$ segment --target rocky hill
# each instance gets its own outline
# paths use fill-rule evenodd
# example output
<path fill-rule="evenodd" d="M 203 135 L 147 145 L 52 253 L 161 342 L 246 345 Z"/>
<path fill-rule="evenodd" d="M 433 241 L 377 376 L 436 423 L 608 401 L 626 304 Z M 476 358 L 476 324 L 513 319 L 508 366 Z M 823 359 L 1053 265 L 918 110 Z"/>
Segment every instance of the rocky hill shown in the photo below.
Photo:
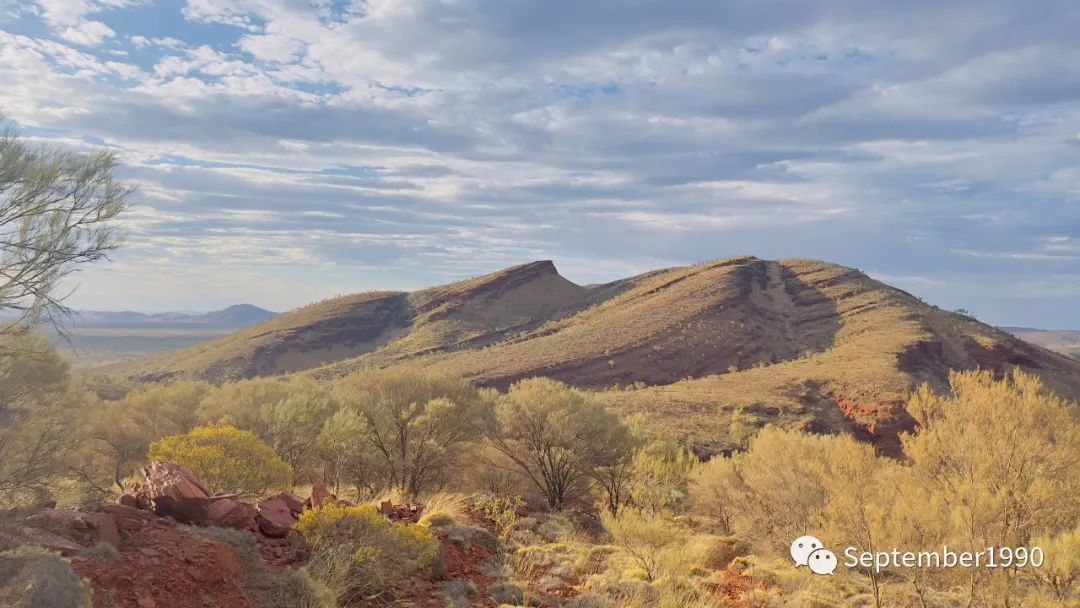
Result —
<path fill-rule="evenodd" d="M 897 450 L 897 433 L 912 426 L 902 404 L 907 394 L 922 382 L 943 388 L 950 370 L 984 368 L 1000 374 L 1013 367 L 1034 371 L 1063 396 L 1080 400 L 1080 362 L 1029 343 L 971 318 L 942 310 L 849 268 L 814 260 L 768 260 L 741 257 L 658 271 L 604 285 L 579 287 L 560 276 L 551 262 L 534 262 L 472 280 L 412 293 L 388 292 L 360 294 L 316 304 L 220 339 L 140 366 L 132 374 L 141 381 L 191 376 L 218 380 L 305 370 L 324 380 L 375 367 L 414 366 L 447 371 L 499 389 L 530 376 L 550 376 L 599 393 L 614 408 L 652 417 L 656 429 L 690 440 L 703 453 L 720 453 L 738 445 L 749 429 L 771 423 L 826 432 L 853 432 L 875 440 L 885 452 Z"/>

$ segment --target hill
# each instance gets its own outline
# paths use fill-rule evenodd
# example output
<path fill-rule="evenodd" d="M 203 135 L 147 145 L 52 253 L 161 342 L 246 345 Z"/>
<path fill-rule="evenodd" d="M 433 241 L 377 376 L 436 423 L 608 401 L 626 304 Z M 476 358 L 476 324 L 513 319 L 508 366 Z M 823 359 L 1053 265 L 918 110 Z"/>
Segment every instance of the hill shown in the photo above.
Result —
<path fill-rule="evenodd" d="M 178 312 L 148 313 L 129 311 L 77 311 L 73 317 L 71 324 L 75 330 L 86 328 L 125 328 L 134 327 L 160 329 L 180 329 L 195 326 L 236 329 L 262 322 L 275 317 L 276 313 L 248 304 L 238 304 L 216 311 L 195 314 Z"/>
<path fill-rule="evenodd" d="M 135 367 L 130 374 L 137 379 L 155 381 L 178 377 L 196 377 L 219 381 L 311 369 L 327 363 L 369 355 L 371 361 L 386 364 L 440 352 L 483 347 L 579 308 L 588 300 L 589 291 L 562 278 L 549 260 L 518 266 L 478 278 L 415 292 L 372 292 L 349 295 L 309 305 L 228 336 L 170 354 Z"/>
<path fill-rule="evenodd" d="M 1080 359 L 1080 330 L 1048 330 L 1014 327 L 1002 327 L 1003 330 L 1022 339 L 1045 348 Z"/>
<path fill-rule="evenodd" d="M 662 270 L 604 285 L 580 287 L 560 277 L 551 262 L 535 262 L 469 281 L 412 293 L 361 294 L 313 305 L 223 338 L 140 366 L 136 378 L 204 377 L 215 380 L 303 370 L 319 378 L 332 378 L 375 367 L 416 366 L 460 375 L 500 389 L 522 378 L 544 374 L 597 392 L 613 408 L 650 417 L 654 429 L 689 440 L 702 453 L 726 452 L 741 443 L 748 430 L 769 423 L 824 432 L 853 432 L 877 442 L 885 452 L 897 450 L 897 434 L 913 424 L 903 407 L 905 396 L 921 382 L 944 387 L 950 370 L 983 368 L 1002 373 L 1015 366 L 1040 374 L 1051 387 L 1072 399 L 1080 399 L 1080 363 L 1026 342 L 977 320 L 939 309 L 850 268 L 812 260 L 765 261 L 749 256 Z"/>

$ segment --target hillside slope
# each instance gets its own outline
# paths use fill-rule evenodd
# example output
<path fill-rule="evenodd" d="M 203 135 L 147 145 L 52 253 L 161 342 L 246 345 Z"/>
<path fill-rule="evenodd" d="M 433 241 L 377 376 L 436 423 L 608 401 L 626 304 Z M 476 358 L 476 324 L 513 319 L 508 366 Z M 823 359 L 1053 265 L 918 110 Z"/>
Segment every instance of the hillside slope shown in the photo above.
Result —
<path fill-rule="evenodd" d="M 519 379 L 539 375 L 554 377 L 582 387 L 605 390 L 599 396 L 616 410 L 649 416 L 655 428 L 690 441 L 704 454 L 728 451 L 737 446 L 751 429 L 771 423 L 823 432 L 851 432 L 876 442 L 886 453 L 899 451 L 898 434 L 914 424 L 904 409 L 905 397 L 922 382 L 944 389 L 950 370 L 989 369 L 999 374 L 1016 367 L 1040 374 L 1053 389 L 1070 399 L 1080 400 L 1080 363 L 970 318 L 941 310 L 850 268 L 812 260 L 765 261 L 749 256 L 648 274 L 594 290 L 594 306 L 485 349 L 441 354 L 417 360 L 415 364 L 447 371 L 501 389 Z M 372 366 L 377 359 L 364 356 L 315 370 L 324 379 Z"/>
<path fill-rule="evenodd" d="M 550 376 L 594 391 L 615 410 L 646 415 L 658 431 L 688 440 L 703 454 L 722 453 L 740 445 L 751 430 L 769 423 L 823 432 L 851 432 L 875 441 L 886 453 L 898 451 L 897 434 L 913 424 L 903 407 L 906 395 L 922 382 L 944 388 L 951 370 L 984 368 L 1000 374 L 1016 366 L 1040 374 L 1053 389 L 1070 399 L 1080 399 L 1080 362 L 1033 345 L 976 320 L 939 309 L 850 268 L 812 260 L 770 261 L 740 257 L 657 271 L 604 285 L 583 288 L 561 278 L 550 261 L 528 264 L 476 279 L 413 293 L 361 294 L 314 305 L 214 342 L 145 365 L 136 376 L 145 379 L 187 376 L 217 379 L 302 370 L 318 378 L 331 379 L 365 369 L 404 366 L 446 371 L 501 390 L 523 377 Z"/>
<path fill-rule="evenodd" d="M 305 370 L 327 363 L 375 353 L 378 361 L 390 362 L 450 350 L 483 346 L 584 305 L 589 291 L 562 278 L 549 260 L 521 265 L 475 279 L 415 292 L 372 292 L 349 295 L 309 305 L 225 337 L 166 355 L 131 368 L 127 374 L 140 381 L 159 381 L 174 378 L 201 378 L 213 381 L 231 380 Z"/>

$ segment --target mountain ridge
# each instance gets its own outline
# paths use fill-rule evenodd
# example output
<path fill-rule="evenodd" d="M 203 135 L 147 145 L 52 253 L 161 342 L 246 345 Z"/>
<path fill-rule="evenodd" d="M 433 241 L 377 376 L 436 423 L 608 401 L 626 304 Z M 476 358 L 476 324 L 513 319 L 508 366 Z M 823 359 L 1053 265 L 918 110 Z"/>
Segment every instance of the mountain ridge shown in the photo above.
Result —
<path fill-rule="evenodd" d="M 921 383 L 944 388 L 951 370 L 988 369 L 999 376 L 1016 367 L 1041 375 L 1050 387 L 1069 399 L 1080 400 L 1080 362 L 1029 343 L 969 317 L 942 310 L 853 269 L 815 260 L 763 260 L 750 255 L 658 270 L 602 285 L 583 287 L 564 279 L 550 261 L 531 262 L 472 279 L 412 292 L 370 292 L 317 303 L 206 344 L 150 361 L 130 370 L 134 379 L 155 381 L 187 376 L 218 381 L 297 371 L 324 380 L 370 369 L 405 367 L 444 371 L 499 390 L 531 376 L 549 376 L 593 391 L 614 410 L 642 415 L 707 455 L 738 447 L 740 430 L 771 424 L 823 432 L 850 432 L 875 442 L 887 454 L 899 451 L 898 435 L 914 425 L 904 406 L 908 394 Z"/>

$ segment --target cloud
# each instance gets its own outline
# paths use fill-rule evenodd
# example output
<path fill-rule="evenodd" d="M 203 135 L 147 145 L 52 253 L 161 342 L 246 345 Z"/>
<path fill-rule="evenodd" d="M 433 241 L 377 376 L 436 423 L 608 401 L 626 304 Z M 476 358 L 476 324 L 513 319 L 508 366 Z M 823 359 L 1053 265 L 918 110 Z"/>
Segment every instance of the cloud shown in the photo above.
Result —
<path fill-rule="evenodd" d="M 63 39 L 76 44 L 84 46 L 95 46 L 102 43 L 105 40 L 114 36 L 115 32 L 102 22 L 97 21 L 87 20 L 73 26 L 66 27 L 60 35 Z"/>
<path fill-rule="evenodd" d="M 871 269 L 919 292 L 977 311 L 976 299 L 1007 321 L 1022 325 L 1020 297 L 996 288 L 1006 281 L 1052 281 L 1075 270 L 1080 224 L 1076 167 L 1080 165 L 1080 103 L 1075 99 L 1078 8 L 1061 0 L 1034 12 L 1006 0 L 853 4 L 833 0 L 813 4 L 791 0 L 660 3 L 619 0 L 523 2 L 415 0 L 186 0 L 179 5 L 110 0 L 38 0 L 39 28 L 12 24 L 0 37 L 0 106 L 34 137 L 109 146 L 120 154 L 126 176 L 141 181 L 141 214 L 131 216 L 126 277 L 146 262 L 142 283 L 175 282 L 161 293 L 180 294 L 188 273 L 212 263 L 254 277 L 297 276 L 328 289 L 424 286 L 535 258 L 551 258 L 582 281 L 594 282 L 653 267 L 746 253 L 770 257 L 818 257 Z M 1075 323 L 1061 290 L 1039 288 L 1048 297 L 1046 323 Z M 278 289 L 262 304 L 279 309 L 299 304 L 309 290 Z M 131 288 L 129 307 L 154 299 L 154 289 Z M 167 264 L 178 270 L 167 280 L 153 270 Z M 108 298 L 86 280 L 85 297 Z"/>

